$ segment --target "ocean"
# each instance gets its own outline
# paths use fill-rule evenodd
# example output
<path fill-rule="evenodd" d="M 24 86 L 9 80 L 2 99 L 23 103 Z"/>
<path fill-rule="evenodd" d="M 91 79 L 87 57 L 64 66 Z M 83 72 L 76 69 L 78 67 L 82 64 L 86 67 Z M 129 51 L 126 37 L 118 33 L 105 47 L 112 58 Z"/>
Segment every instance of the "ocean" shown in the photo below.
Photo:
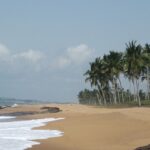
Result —
<path fill-rule="evenodd" d="M 14 121 L 10 121 L 4 122 L 3 120 L 7 119 L 12 119 L 12 115 L 11 117 L 7 116 L 8 117 L 2 116 L 0 118 L 0 150 L 24 150 L 33 146 L 41 143 L 35 141 L 35 140 L 51 138 L 63 136 L 63 132 L 62 132 L 58 130 L 40 130 L 36 129 L 32 130 L 33 128 L 43 126 L 49 122 L 56 121 L 63 119 L 64 118 L 54 118 L 36 119 L 32 120 Z"/>
<path fill-rule="evenodd" d="M 51 138 L 53 138 L 63 136 L 63 132 L 62 132 L 58 130 L 40 130 L 36 129 L 32 130 L 33 128 L 43 126 L 47 124 L 49 122 L 61 120 L 64 118 L 45 118 L 41 119 L 25 120 L 20 121 L 16 120 L 16 116 L 13 115 L 9 116 L 11 114 L 1 114 L 0 117 L 0 150 L 24 150 L 33 146 L 41 143 L 35 141 L 37 140 Z M 14 104 L 17 108 L 19 104 L 32 104 L 49 103 L 45 101 L 29 100 L 24 100 L 5 98 L 0 98 L 0 106 L 14 106 Z"/>
<path fill-rule="evenodd" d="M 0 106 L 11 106 L 15 104 L 38 104 L 49 103 L 51 102 L 45 101 L 40 100 L 42 101 L 39 100 L 32 100 L 20 99 L 8 98 L 4 98 L 0 97 Z"/>

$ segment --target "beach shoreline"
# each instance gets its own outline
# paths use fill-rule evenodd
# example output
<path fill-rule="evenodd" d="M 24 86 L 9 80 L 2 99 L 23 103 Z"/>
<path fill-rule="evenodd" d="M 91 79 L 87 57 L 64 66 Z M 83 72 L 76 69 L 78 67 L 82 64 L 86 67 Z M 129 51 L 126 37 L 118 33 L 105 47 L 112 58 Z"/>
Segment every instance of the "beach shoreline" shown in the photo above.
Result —
<path fill-rule="evenodd" d="M 19 116 L 18 115 L 17 119 L 22 120 L 20 119 L 26 120 L 48 118 L 66 118 L 63 120 L 51 122 L 44 126 L 35 129 L 52 130 L 59 130 L 65 133 L 62 137 L 51 138 L 44 140 L 35 140 L 41 143 L 38 145 L 33 145 L 33 147 L 27 150 L 40 150 L 42 149 L 47 150 L 51 149 L 56 150 L 112 150 L 133 150 L 138 147 L 148 145 L 150 140 L 150 133 L 149 129 L 150 125 L 150 108 L 124 108 L 122 109 L 100 108 L 92 106 L 88 106 L 76 104 L 41 104 L 39 105 L 22 105 L 15 108 L 7 108 L 0 111 L 0 114 L 15 112 L 23 112 L 34 111 L 41 112 L 41 107 L 46 106 L 58 107 L 63 111 L 56 113 L 42 113 L 29 115 Z"/>

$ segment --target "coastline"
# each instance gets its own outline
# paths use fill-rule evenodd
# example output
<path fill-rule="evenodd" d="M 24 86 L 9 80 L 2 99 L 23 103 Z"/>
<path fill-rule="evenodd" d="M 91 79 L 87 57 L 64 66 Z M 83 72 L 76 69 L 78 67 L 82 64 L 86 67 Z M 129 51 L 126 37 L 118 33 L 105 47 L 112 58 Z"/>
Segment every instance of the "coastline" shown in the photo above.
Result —
<path fill-rule="evenodd" d="M 148 145 L 150 140 L 150 129 L 149 131 L 150 123 L 150 108 L 125 108 L 121 109 L 103 108 L 99 108 L 90 106 L 86 106 L 77 104 L 41 104 L 39 105 L 27 105 L 19 106 L 15 108 L 7 108 L 0 111 L 0 114 L 5 113 L 13 112 L 30 111 L 41 111 L 41 106 L 55 106 L 59 107 L 62 111 L 57 113 L 49 113 L 29 115 L 21 116 L 17 117 L 18 120 L 23 119 L 27 120 L 29 119 L 48 118 L 52 117 L 59 118 L 65 118 L 64 120 L 53 122 L 48 123 L 46 126 L 38 127 L 38 129 L 60 130 L 65 134 L 61 137 L 51 138 L 44 140 L 35 140 L 41 143 L 40 145 L 35 145 L 27 150 L 40 150 L 42 149 L 47 150 L 51 149 L 56 150 L 112 150 L 133 150 L 138 147 Z"/>

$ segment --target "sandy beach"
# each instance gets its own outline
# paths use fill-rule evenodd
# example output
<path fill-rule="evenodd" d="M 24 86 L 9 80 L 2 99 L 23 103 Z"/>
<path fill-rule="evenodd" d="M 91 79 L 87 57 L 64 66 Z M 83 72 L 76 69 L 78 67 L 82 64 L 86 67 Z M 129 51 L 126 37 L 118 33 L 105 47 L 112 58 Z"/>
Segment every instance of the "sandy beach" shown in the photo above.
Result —
<path fill-rule="evenodd" d="M 71 150 L 133 150 L 138 147 L 146 145 L 150 143 L 150 108 L 124 108 L 120 109 L 108 108 L 100 108 L 91 106 L 87 106 L 75 104 L 47 104 L 49 105 L 43 104 L 45 105 L 27 105 L 21 106 L 14 108 L 7 108 L 0 111 L 1 114 L 11 112 L 24 112 L 35 111 L 40 112 L 42 106 L 55 106 L 59 107 L 62 111 L 58 113 L 47 113 L 30 115 L 26 115 L 18 117 L 18 119 L 30 119 L 45 118 L 54 117 L 58 118 L 61 117 L 66 119 L 53 122 L 49 122 L 46 126 L 40 127 L 41 129 L 58 130 L 64 132 L 64 136 L 55 138 L 51 138 L 44 140 L 40 140 L 41 145 L 36 145 L 29 149 L 28 150 Z"/>

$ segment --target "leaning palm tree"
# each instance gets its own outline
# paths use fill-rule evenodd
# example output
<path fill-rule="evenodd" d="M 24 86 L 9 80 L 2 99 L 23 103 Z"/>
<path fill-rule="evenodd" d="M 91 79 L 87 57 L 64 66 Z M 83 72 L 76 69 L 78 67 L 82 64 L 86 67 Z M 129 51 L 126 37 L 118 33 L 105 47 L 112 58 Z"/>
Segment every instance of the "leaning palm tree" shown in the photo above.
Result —
<path fill-rule="evenodd" d="M 108 77 L 109 75 L 109 80 L 112 84 L 113 95 L 114 99 L 114 103 L 117 104 L 117 98 L 120 103 L 120 98 L 118 88 L 119 90 L 118 83 L 119 82 L 121 86 L 121 84 L 120 75 L 123 68 L 122 65 L 122 53 L 118 52 L 110 51 L 111 52 L 107 55 L 104 55 L 103 59 L 104 61 L 105 66 L 107 71 Z"/>
<path fill-rule="evenodd" d="M 132 81 L 134 89 L 134 99 L 136 102 L 137 100 L 140 107 L 141 105 L 141 103 L 139 95 L 139 84 L 140 80 L 143 67 L 143 61 L 142 48 L 140 44 L 138 44 L 137 46 L 136 41 L 132 41 L 127 44 L 126 45 L 126 49 L 124 57 L 124 73 L 127 78 L 131 81 Z"/>
<path fill-rule="evenodd" d="M 143 75 L 142 80 L 145 80 L 146 78 L 147 82 L 147 99 L 149 100 L 150 99 L 149 95 L 150 91 L 150 45 L 149 44 L 145 44 L 144 48 L 143 49 L 143 54 L 144 64 Z"/>
<path fill-rule="evenodd" d="M 98 92 L 98 95 L 97 95 L 99 102 L 99 104 L 102 104 L 102 101 L 105 105 L 107 103 L 106 100 L 106 98 L 104 92 L 105 87 L 108 83 L 107 82 L 107 76 L 104 69 L 105 69 L 104 67 L 103 60 L 101 58 L 97 58 L 96 57 L 95 62 L 90 63 L 90 70 L 89 70 L 83 75 L 87 76 L 86 81 L 90 81 L 92 88 L 93 86 L 97 88 Z"/>

